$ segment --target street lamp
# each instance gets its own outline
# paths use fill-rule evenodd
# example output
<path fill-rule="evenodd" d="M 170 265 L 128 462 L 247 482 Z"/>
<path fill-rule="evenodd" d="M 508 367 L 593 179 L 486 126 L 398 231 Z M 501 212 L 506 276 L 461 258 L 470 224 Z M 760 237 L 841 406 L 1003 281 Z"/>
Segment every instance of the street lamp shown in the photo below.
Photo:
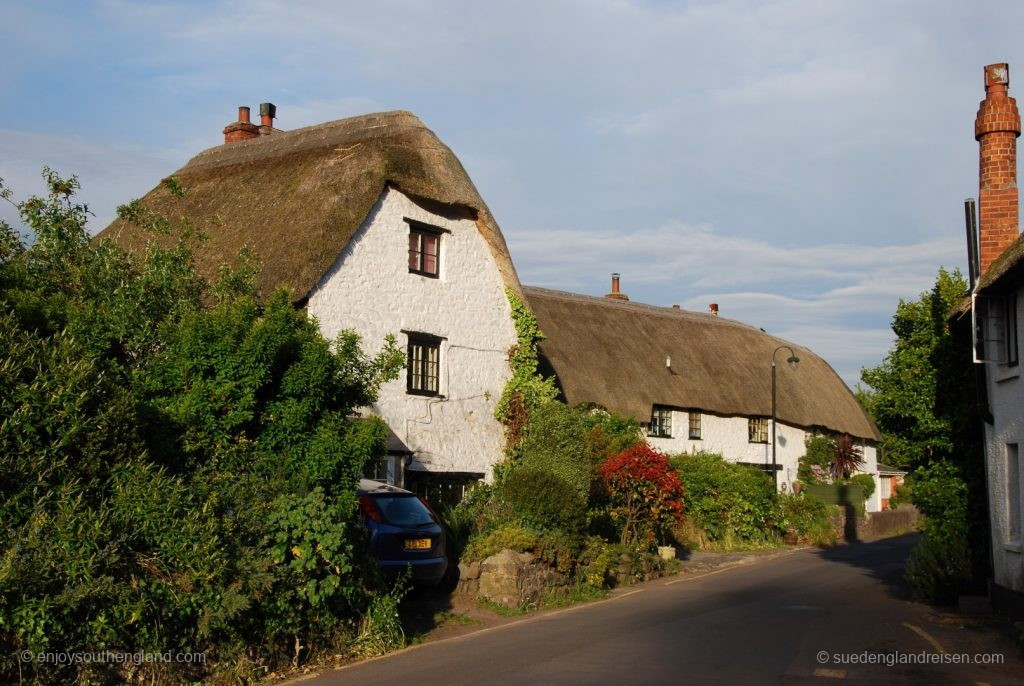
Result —
<path fill-rule="evenodd" d="M 787 349 L 790 354 L 786 361 L 792 369 L 796 369 L 800 359 L 795 354 L 791 347 L 783 345 L 777 348 L 773 351 L 771 367 L 771 405 L 772 433 L 771 437 L 772 443 L 772 459 L 773 477 L 776 494 L 778 490 L 778 478 L 776 453 L 777 449 L 776 438 L 776 355 L 779 350 Z"/>

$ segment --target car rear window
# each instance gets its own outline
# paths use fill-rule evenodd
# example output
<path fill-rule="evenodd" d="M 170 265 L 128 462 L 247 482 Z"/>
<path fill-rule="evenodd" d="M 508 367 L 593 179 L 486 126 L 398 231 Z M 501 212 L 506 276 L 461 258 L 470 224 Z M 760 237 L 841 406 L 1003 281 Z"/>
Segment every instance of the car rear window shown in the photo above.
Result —
<path fill-rule="evenodd" d="M 410 495 L 376 495 L 374 499 L 386 523 L 397 526 L 406 526 L 411 527 L 422 526 L 434 523 L 434 519 L 430 512 L 420 501 L 417 497 Z"/>

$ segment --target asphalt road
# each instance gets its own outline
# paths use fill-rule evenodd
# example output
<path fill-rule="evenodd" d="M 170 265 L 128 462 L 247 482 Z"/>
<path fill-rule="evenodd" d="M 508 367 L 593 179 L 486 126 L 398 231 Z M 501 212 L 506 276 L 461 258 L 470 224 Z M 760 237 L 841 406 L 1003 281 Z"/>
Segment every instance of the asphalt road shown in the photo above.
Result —
<path fill-rule="evenodd" d="M 826 551 L 806 550 L 697 577 L 674 577 L 619 591 L 612 599 L 543 614 L 456 638 L 419 645 L 392 655 L 301 680 L 304 686 L 351 685 L 608 684 L 878 684 L 1024 684 L 1024 669 L 1010 643 L 993 632 L 973 629 L 932 608 L 907 601 L 899 580 L 913 536 L 866 544 L 855 544 Z M 953 664 L 960 652 L 994 654 L 1002 657 L 1003 665 Z M 935 661 L 939 664 L 897 664 L 910 659 Z"/>

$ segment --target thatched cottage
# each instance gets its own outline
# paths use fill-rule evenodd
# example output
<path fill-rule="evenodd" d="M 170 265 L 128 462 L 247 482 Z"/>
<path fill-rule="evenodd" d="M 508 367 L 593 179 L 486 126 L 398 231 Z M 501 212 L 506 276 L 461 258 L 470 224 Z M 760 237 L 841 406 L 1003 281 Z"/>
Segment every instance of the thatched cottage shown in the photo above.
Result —
<path fill-rule="evenodd" d="M 547 339 L 540 345 L 544 367 L 555 375 L 562 393 L 570 404 L 593 403 L 646 423 L 648 443 L 666 453 L 705 451 L 720 453 L 731 461 L 751 464 L 771 472 L 773 461 L 771 446 L 771 363 L 778 350 L 776 393 L 776 471 L 780 489 L 789 490 L 797 477 L 798 460 L 805 452 L 805 439 L 814 432 L 847 433 L 854 437 L 865 455 L 864 473 L 876 474 L 878 430 L 845 384 L 824 360 L 808 349 L 768 335 L 759 329 L 718 315 L 633 303 L 620 290 L 615 276 L 611 293 L 601 298 L 525 286 L 524 293 Z M 878 488 L 867 504 L 871 512 L 882 508 Z M 800 360 L 794 368 L 784 363 L 791 354 Z"/>
<path fill-rule="evenodd" d="M 355 117 L 288 132 L 273 128 L 274 107 L 265 103 L 260 127 L 250 122 L 248 107 L 225 130 L 225 144 L 200 153 L 173 175 L 187 188 L 187 215 L 210 236 L 198 261 L 199 270 L 212 274 L 246 243 L 264 263 L 260 284 L 264 292 L 281 285 L 318 320 L 326 337 L 346 328 L 356 330 L 371 350 L 391 332 L 409 352 L 406 378 L 386 385 L 372 411 L 391 427 L 390 456 L 380 475 L 414 486 L 427 482 L 457 484 L 489 476 L 502 455 L 503 431 L 492 414 L 508 375 L 507 352 L 516 340 L 505 289 L 524 296 L 548 337 L 541 349 L 568 402 L 594 402 L 648 423 L 651 444 L 668 452 L 703 448 L 722 452 L 730 459 L 771 468 L 769 361 L 783 342 L 746 325 L 722 318 L 627 302 L 620 297 L 603 299 L 521 287 L 499 227 L 455 155 L 410 112 L 391 112 Z M 791 346 L 802 362 L 796 372 L 780 365 L 778 389 L 778 478 L 784 489 L 793 481 L 806 432 L 818 429 L 851 433 L 864 445 L 868 472 L 874 472 L 877 431 L 844 384 L 826 363 L 807 349 Z M 171 215 L 182 211 L 163 184 L 143 197 L 146 205 Z M 142 240 L 137 228 L 117 220 L 100 235 L 134 246 Z"/>

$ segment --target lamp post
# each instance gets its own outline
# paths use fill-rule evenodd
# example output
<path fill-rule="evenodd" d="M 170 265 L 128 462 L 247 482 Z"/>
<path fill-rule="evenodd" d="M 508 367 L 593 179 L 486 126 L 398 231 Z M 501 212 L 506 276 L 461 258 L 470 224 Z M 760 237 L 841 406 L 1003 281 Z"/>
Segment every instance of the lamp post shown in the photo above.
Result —
<path fill-rule="evenodd" d="M 776 494 L 778 490 L 778 482 L 777 461 L 776 454 L 777 450 L 776 435 L 776 355 L 779 350 L 787 349 L 790 355 L 786 361 L 792 369 L 796 369 L 799 359 L 788 345 L 781 345 L 773 351 L 771 367 L 771 408 L 772 430 L 771 434 L 772 446 L 772 461 L 773 477 Z"/>

